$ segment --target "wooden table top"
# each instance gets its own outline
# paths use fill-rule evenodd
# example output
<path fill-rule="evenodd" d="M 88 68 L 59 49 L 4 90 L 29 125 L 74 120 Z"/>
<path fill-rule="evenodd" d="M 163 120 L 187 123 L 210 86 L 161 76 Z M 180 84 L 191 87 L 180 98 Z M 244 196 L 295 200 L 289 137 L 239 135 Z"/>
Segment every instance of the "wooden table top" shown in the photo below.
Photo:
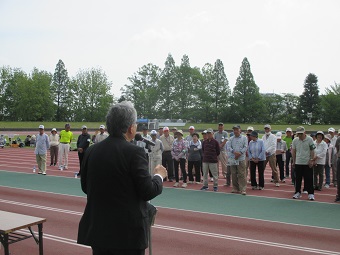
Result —
<path fill-rule="evenodd" d="M 47 220 L 44 218 L 40 218 L 26 215 L 9 212 L 3 211 L 0 210 L 0 233 L 3 234 L 7 234 L 15 231 L 21 229 L 35 225 L 45 222 Z"/>

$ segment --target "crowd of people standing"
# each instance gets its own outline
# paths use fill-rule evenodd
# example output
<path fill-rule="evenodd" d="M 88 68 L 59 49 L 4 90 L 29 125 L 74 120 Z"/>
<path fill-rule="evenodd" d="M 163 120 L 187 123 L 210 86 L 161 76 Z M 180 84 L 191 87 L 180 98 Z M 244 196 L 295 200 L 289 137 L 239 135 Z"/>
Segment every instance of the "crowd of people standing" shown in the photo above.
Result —
<path fill-rule="evenodd" d="M 185 188 L 190 184 L 203 184 L 200 190 L 209 190 L 209 180 L 213 183 L 213 191 L 218 192 L 218 178 L 226 178 L 225 186 L 232 186 L 232 193 L 246 194 L 247 183 L 250 183 L 253 190 L 263 190 L 265 186 L 264 173 L 267 164 L 269 164 L 272 176 L 271 181 L 276 187 L 280 187 L 280 183 L 285 183 L 289 177 L 295 188 L 294 199 L 300 198 L 303 193 L 308 193 L 308 200 L 315 200 L 314 190 L 320 191 L 324 188 L 329 188 L 331 184 L 339 187 L 337 179 L 337 160 L 340 155 L 339 151 L 340 139 L 335 134 L 335 129 L 330 127 L 326 135 L 321 131 L 308 135 L 303 127 L 298 127 L 295 133 L 288 127 L 285 132 L 272 133 L 271 124 L 264 125 L 264 134 L 261 139 L 258 133 L 250 125 L 244 134 L 239 125 L 234 125 L 230 134 L 224 130 L 224 124 L 219 122 L 217 132 L 210 128 L 201 133 L 202 139 L 193 126 L 189 126 L 189 135 L 185 137 L 182 130 L 173 127 L 171 135 L 169 127 L 163 127 L 157 131 L 152 129 L 150 138 L 146 127 L 143 131 L 143 138 L 152 140 L 157 146 L 146 145 L 137 142 L 138 146 L 145 147 L 150 162 L 162 162 L 163 166 L 167 168 L 168 174 L 167 181 L 174 182 L 173 186 Z M 335 201 L 339 202 L 339 190 Z M 302 179 L 305 186 L 301 192 Z"/>

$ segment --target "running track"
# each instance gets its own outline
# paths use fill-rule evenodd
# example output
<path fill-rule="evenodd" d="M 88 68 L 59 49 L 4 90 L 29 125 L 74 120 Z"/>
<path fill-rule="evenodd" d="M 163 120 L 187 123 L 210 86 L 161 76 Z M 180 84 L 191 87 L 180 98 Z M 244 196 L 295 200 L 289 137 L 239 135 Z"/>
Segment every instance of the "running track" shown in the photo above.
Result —
<path fill-rule="evenodd" d="M 336 191 L 333 187 L 316 193 L 316 201 L 311 202 L 306 200 L 306 195 L 300 200 L 296 201 L 291 198 L 293 194 L 293 187 L 289 181 L 277 188 L 269 181 L 271 173 L 267 168 L 266 173 L 266 183 L 264 191 L 252 190 L 248 184 L 247 197 L 230 193 L 231 188 L 223 186 L 225 179 L 219 179 L 219 193 L 198 191 L 201 185 L 193 184 L 184 189 L 171 187 L 172 183 L 166 182 L 163 194 L 153 201 L 159 210 L 156 220 L 156 225 L 152 228 L 153 254 L 157 255 L 174 254 L 323 254 L 340 255 L 340 205 L 333 203 Z M 0 150 L 0 210 L 47 218 L 44 228 L 44 250 L 46 255 L 91 254 L 90 248 L 76 244 L 78 224 L 86 202 L 86 198 L 80 189 L 79 180 L 74 178 L 74 172 L 78 172 L 78 161 L 76 152 L 70 152 L 70 159 L 69 170 L 60 171 L 55 167 L 47 167 L 47 176 L 43 176 L 32 173 L 35 157 L 31 148 L 6 148 Z M 21 254 L 29 255 L 38 254 L 37 246 L 32 238 L 9 246 L 12 255 Z"/>

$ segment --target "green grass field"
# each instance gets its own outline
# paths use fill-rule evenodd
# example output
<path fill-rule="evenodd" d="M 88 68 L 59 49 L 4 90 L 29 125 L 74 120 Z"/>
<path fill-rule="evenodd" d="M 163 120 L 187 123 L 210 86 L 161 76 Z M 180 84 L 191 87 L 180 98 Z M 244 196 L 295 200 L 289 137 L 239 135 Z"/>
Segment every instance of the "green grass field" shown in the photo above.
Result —
<path fill-rule="evenodd" d="M 8 122 L 0 121 L 0 132 L 2 128 L 3 129 L 23 129 L 21 130 L 30 129 L 37 129 L 40 124 L 44 125 L 46 130 L 49 130 L 55 127 L 59 130 L 64 129 L 65 122 Z M 215 130 L 217 130 L 218 123 L 186 123 L 186 125 L 182 128 L 184 132 L 188 131 L 189 126 L 194 125 L 195 129 L 200 131 L 208 128 L 212 128 Z M 90 129 L 98 129 L 100 125 L 106 123 L 96 122 L 71 122 L 71 130 L 81 130 L 82 125 L 86 125 Z M 244 123 L 225 123 L 224 125 L 226 130 L 231 130 L 234 124 L 240 124 L 242 130 L 246 130 L 247 126 L 253 126 L 255 130 L 262 132 L 263 130 L 264 124 Z M 318 125 L 303 125 L 307 132 L 316 131 L 320 130 L 326 132 L 327 132 L 328 128 L 332 126 L 336 130 L 340 129 L 340 125 Z M 278 125 L 272 124 L 272 130 L 275 131 L 279 130 L 280 131 L 285 131 L 287 127 L 291 127 L 294 131 L 299 125 L 281 125 L 283 124 Z"/>

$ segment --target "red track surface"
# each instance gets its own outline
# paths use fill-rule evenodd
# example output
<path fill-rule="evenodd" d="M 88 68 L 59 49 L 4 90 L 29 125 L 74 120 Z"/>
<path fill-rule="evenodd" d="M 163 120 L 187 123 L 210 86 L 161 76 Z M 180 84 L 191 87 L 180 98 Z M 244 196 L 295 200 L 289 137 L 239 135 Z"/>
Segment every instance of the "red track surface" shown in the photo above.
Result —
<path fill-rule="evenodd" d="M 340 230 L 335 230 L 249 219 L 173 209 L 159 208 L 156 224 L 153 228 L 153 255 L 182 254 L 298 254 L 340 254 Z M 78 228 L 78 224 L 86 202 L 85 198 L 10 188 L 0 187 L 0 210 L 8 211 L 46 218 L 48 222 L 44 223 L 44 250 L 46 255 L 60 255 L 91 254 L 91 248 L 80 246 L 75 243 Z M 32 149 L 5 148 L 4 150 L 0 149 L 0 170 L 31 172 L 35 161 Z M 278 188 L 269 182 L 265 186 L 265 191 L 252 191 L 248 185 L 248 195 L 264 196 L 290 199 L 293 193 L 293 186 L 287 183 Z M 9 246 L 12 255 L 21 254 L 29 255 L 38 254 L 38 249 L 32 238 Z M 48 167 L 47 174 L 73 177 L 75 171 L 78 171 L 77 152 L 70 152 L 70 170 L 60 171 L 55 167 Z M 335 188 L 316 193 L 316 201 L 333 202 L 335 195 Z M 222 186 L 225 180 L 221 179 L 220 183 L 219 192 L 230 192 L 231 188 Z M 200 185 L 194 184 L 187 188 L 199 189 Z M 266 176 L 267 182 L 270 177 L 270 170 L 266 170 Z M 167 181 L 166 186 L 172 186 Z"/>

